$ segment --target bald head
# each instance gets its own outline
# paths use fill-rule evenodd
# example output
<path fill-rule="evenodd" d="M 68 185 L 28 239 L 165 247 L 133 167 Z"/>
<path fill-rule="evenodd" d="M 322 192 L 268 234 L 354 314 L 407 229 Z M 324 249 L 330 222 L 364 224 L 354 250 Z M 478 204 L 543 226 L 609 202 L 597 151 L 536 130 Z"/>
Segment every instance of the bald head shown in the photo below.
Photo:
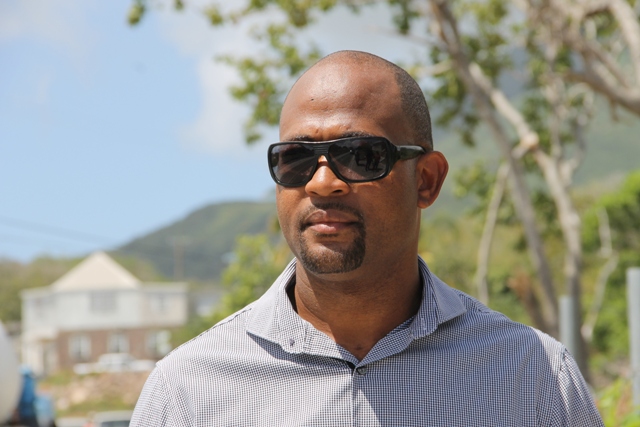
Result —
<path fill-rule="evenodd" d="M 420 86 L 406 71 L 394 64 L 380 57 L 369 53 L 358 51 L 339 51 L 324 57 L 303 74 L 299 81 L 304 79 L 307 73 L 312 74 L 315 80 L 322 74 L 322 68 L 332 68 L 337 66 L 356 67 L 368 70 L 376 70 L 388 73 L 396 87 L 403 114 L 409 126 L 412 135 L 413 143 L 429 149 L 433 148 L 431 121 L 427 104 Z M 388 102 L 392 100 L 379 99 L 380 102 Z"/>

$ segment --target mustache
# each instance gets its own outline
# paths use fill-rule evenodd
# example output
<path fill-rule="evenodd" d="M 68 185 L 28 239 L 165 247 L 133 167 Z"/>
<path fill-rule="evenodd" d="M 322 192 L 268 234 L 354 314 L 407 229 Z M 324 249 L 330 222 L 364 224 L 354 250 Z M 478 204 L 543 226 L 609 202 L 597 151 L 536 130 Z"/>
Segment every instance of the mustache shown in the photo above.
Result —
<path fill-rule="evenodd" d="M 357 218 L 358 225 L 362 227 L 364 226 L 364 215 L 357 209 L 347 205 L 337 202 L 327 202 L 323 203 L 319 203 L 311 205 L 301 212 L 298 218 L 298 227 L 301 232 L 309 226 L 305 222 L 308 217 L 317 211 L 322 211 L 333 210 L 347 213 Z"/>

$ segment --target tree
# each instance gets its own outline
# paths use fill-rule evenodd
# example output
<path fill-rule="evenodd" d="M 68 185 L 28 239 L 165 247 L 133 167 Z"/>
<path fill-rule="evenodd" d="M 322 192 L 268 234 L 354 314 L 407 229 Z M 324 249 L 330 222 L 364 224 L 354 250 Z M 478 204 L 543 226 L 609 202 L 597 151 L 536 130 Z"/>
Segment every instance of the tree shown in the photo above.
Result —
<path fill-rule="evenodd" d="M 24 290 L 31 288 L 48 286 L 60 277 L 81 260 L 77 259 L 55 259 L 47 257 L 40 257 L 27 264 L 23 264 L 16 261 L 6 260 L 0 260 L 0 302 L 0 319 L 4 322 L 19 322 L 21 319 L 21 309 L 22 307 L 20 293 Z"/>
<path fill-rule="evenodd" d="M 593 258 L 602 258 L 606 260 L 596 283 L 596 289 L 585 326 L 589 328 L 586 335 L 593 334 L 596 350 L 607 355 L 607 359 L 612 360 L 620 359 L 628 354 L 628 332 L 627 317 L 621 314 L 626 312 L 626 268 L 640 266 L 640 229 L 637 222 L 640 217 L 640 169 L 627 177 L 619 189 L 600 198 L 584 215 L 583 239 L 586 253 Z"/>
<path fill-rule="evenodd" d="M 223 284 L 228 291 L 210 316 L 203 317 L 195 316 L 174 336 L 174 344 L 180 345 L 209 328 L 228 316 L 241 309 L 257 299 L 270 287 L 291 258 L 290 250 L 282 241 L 278 242 L 275 236 L 267 234 L 258 234 L 256 235 L 242 235 L 238 237 L 231 262 L 224 271 L 222 277 Z"/>
<path fill-rule="evenodd" d="M 464 142 L 474 145 L 480 123 L 488 129 L 501 154 L 503 163 L 494 181 L 484 234 L 480 247 L 477 277 L 481 298 L 486 298 L 486 270 L 497 211 L 506 196 L 513 206 L 514 215 L 521 224 L 528 254 L 537 279 L 538 289 L 532 296 L 540 300 L 535 317 L 538 327 L 558 336 L 558 293 L 566 293 L 574 299 L 576 308 L 572 315 L 576 326 L 582 323 L 582 295 L 583 245 L 581 238 L 581 219 L 571 194 L 573 175 L 583 160 L 587 146 L 585 132 L 593 112 L 595 94 L 603 94 L 613 107 L 620 107 L 640 115 L 640 28 L 634 0 L 454 0 L 249 0 L 237 8 L 222 7 L 222 2 L 212 0 L 204 12 L 213 26 L 237 23 L 244 18 L 270 10 L 280 12 L 279 18 L 266 22 L 262 32 L 255 33 L 270 48 L 258 57 L 247 58 L 224 56 L 223 60 L 238 69 L 244 83 L 231 89 L 233 96 L 252 105 L 253 113 L 247 124 L 247 142 L 258 140 L 260 125 L 276 125 L 283 97 L 293 78 L 321 55 L 315 46 L 299 46 L 295 35 L 299 30 L 309 26 L 323 13 L 342 6 L 355 12 L 373 5 L 387 5 L 398 35 L 422 43 L 424 55 L 408 67 L 417 79 L 437 83 L 430 97 L 444 107 L 435 122 L 459 131 Z M 561 275 L 552 270 L 542 229 L 549 226 L 536 217 L 536 206 L 543 203 L 551 213 L 564 242 L 564 266 Z M 526 80 L 516 96 L 510 95 L 504 86 L 516 64 L 525 71 Z M 129 18 L 132 23 L 139 22 L 148 5 L 144 0 L 135 0 Z M 588 376 L 584 342 L 580 339 L 574 352 L 581 369 Z M 531 186 L 531 175 L 543 183 L 542 189 Z M 186 5 L 178 0 L 174 4 L 179 10 Z M 563 278 L 564 286 L 558 284 L 558 275 Z"/>

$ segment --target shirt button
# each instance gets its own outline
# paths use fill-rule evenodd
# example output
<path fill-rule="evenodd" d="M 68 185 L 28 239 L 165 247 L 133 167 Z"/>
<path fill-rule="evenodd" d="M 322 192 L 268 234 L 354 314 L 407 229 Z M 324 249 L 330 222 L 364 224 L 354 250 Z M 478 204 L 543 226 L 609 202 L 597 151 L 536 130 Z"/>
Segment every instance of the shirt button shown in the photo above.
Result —
<path fill-rule="evenodd" d="M 365 375 L 367 373 L 368 369 L 366 366 L 362 366 L 357 368 L 356 371 L 359 375 Z"/>

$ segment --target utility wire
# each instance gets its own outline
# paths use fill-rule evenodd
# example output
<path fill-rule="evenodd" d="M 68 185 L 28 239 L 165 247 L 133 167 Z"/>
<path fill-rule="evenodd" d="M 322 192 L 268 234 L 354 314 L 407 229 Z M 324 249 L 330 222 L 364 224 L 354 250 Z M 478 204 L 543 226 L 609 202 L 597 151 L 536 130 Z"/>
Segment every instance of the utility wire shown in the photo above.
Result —
<path fill-rule="evenodd" d="M 0 214 L 0 225 L 4 225 L 9 227 L 49 235 L 51 237 L 43 237 L 48 240 L 52 237 L 102 245 L 111 246 L 113 241 L 103 236 L 68 229 L 4 216 Z M 154 261 L 172 265 L 176 263 L 176 254 L 173 254 L 174 248 L 170 245 L 158 247 L 157 245 L 146 246 L 144 249 L 140 248 L 128 248 L 126 245 L 118 249 L 111 249 L 110 252 L 132 255 L 147 259 L 150 263 Z M 0 235 L 0 240 L 11 241 L 18 243 L 30 245 L 34 245 L 34 241 L 39 239 L 34 237 L 3 235 Z M 200 261 L 211 261 L 210 255 L 199 251 L 195 252 L 189 251 L 188 259 L 192 262 L 195 260 Z M 185 247 L 182 247 L 182 252 L 180 256 L 180 262 L 185 263 Z M 31 240 L 27 243 L 25 240 Z"/>
<path fill-rule="evenodd" d="M 50 244 L 55 242 L 60 244 L 59 240 L 56 240 L 56 237 L 52 237 L 44 236 L 46 237 L 36 236 L 29 236 L 19 235 L 21 236 L 6 234 L 0 234 L 0 246 L 5 243 L 15 244 L 15 243 L 28 245 L 33 246 L 41 246 L 46 244 Z"/>
<path fill-rule="evenodd" d="M 0 215 L 0 223 L 10 227 L 21 229 L 33 232 L 43 233 L 62 238 L 102 244 L 111 244 L 113 240 L 105 237 L 63 228 L 40 224 L 33 222 L 12 218 Z"/>

